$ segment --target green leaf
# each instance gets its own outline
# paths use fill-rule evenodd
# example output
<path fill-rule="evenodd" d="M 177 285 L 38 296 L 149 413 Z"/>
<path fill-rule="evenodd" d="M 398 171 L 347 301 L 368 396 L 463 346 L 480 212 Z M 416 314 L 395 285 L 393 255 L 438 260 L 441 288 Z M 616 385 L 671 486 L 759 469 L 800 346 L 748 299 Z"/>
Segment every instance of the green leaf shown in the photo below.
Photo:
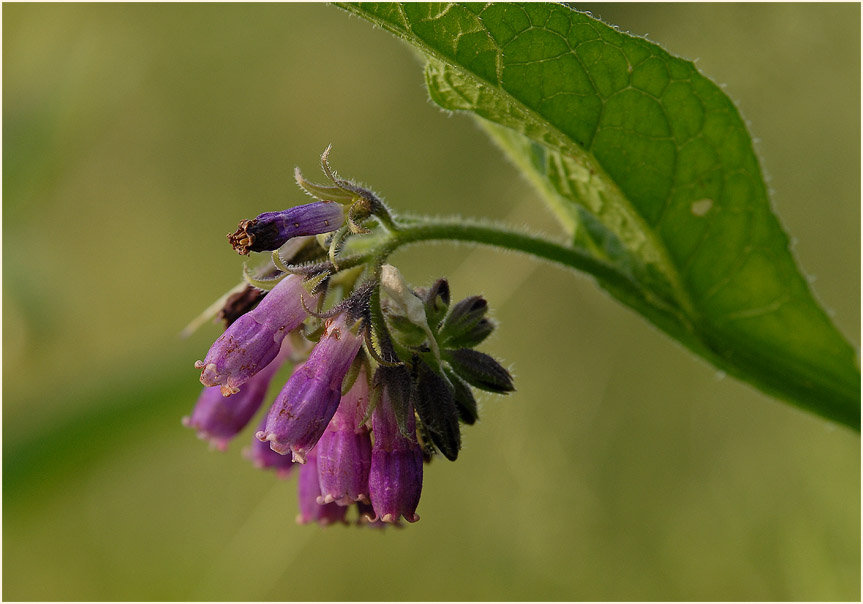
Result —
<path fill-rule="evenodd" d="M 692 63 L 673 56 L 653 43 L 623 33 L 564 5 L 541 3 L 519 4 L 346 3 L 338 5 L 397 35 L 426 56 L 425 78 L 432 100 L 447 110 L 470 112 L 536 185 L 570 236 L 572 246 L 608 263 L 636 288 L 621 288 L 599 276 L 598 280 L 610 293 L 718 367 L 768 392 L 860 430 L 860 380 L 857 354 L 818 305 L 788 250 L 788 240 L 772 211 L 751 139 L 733 102 L 712 82 L 700 74 Z"/>

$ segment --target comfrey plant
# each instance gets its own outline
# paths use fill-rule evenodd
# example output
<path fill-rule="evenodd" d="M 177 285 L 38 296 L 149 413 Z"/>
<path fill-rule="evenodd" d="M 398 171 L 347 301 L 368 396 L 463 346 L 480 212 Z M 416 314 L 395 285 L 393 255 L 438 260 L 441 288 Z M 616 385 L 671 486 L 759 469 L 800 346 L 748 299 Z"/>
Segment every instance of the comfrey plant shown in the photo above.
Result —
<path fill-rule="evenodd" d="M 278 212 L 266 212 L 251 220 L 242 220 L 228 241 L 239 254 L 266 253 L 260 266 L 245 269 L 245 282 L 214 306 L 227 327 L 196 366 L 204 389 L 186 424 L 222 451 L 251 420 L 263 404 L 268 387 L 283 364 L 293 363 L 293 372 L 262 419 L 247 455 L 257 467 L 274 470 L 282 478 L 298 473 L 299 523 L 347 523 L 348 507 L 356 507 L 358 522 L 375 526 L 417 521 L 424 465 L 439 454 L 455 461 L 461 446 L 460 423 L 472 424 L 478 419 L 474 389 L 503 394 L 513 391 L 512 375 L 494 358 L 476 349 L 494 330 L 485 299 L 473 295 L 451 305 L 448 280 L 440 279 L 424 290 L 411 288 L 387 258 L 400 244 L 425 238 L 397 220 L 374 192 L 337 177 L 328 164 L 328 148 L 320 159 L 328 184 L 311 184 L 296 170 L 297 184 L 317 201 Z"/>

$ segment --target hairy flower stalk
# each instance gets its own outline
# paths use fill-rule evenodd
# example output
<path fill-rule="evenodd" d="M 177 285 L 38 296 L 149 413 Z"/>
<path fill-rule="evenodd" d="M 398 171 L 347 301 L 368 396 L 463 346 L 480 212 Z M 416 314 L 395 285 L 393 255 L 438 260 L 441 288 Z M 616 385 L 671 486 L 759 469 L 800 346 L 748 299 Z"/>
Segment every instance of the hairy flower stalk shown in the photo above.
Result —
<path fill-rule="evenodd" d="M 257 438 L 269 441 L 273 450 L 283 454 L 292 453 L 294 461 L 304 464 L 307 453 L 316 445 L 336 411 L 340 400 L 342 383 L 362 343 L 362 338 L 353 332 L 348 315 L 344 313 L 328 321 L 324 333 L 312 352 L 307 362 L 295 371 L 275 401 L 269 412 L 265 429 L 257 433 Z"/>
<path fill-rule="evenodd" d="M 349 510 L 359 524 L 379 528 L 417 522 L 425 463 L 441 456 L 454 462 L 461 451 L 461 426 L 474 424 L 478 417 L 475 389 L 503 395 L 514 390 L 511 374 L 494 358 L 475 349 L 495 330 L 485 299 L 474 295 L 451 304 L 449 282 L 440 278 L 427 288 L 414 289 L 386 258 L 400 246 L 423 240 L 487 236 L 488 227 L 449 224 L 448 230 L 415 221 L 400 222 L 373 191 L 337 177 L 327 161 L 329 148 L 320 160 L 330 184 L 311 183 L 296 172 L 299 187 L 319 201 L 245 220 L 229 240 L 239 253 L 279 250 L 257 268 L 243 271 L 248 287 L 233 289 L 201 316 L 222 318 L 229 326 L 197 364 L 205 389 L 186 424 L 222 450 L 253 418 L 278 367 L 289 358 L 296 364 L 291 375 L 261 419 L 251 445 L 243 451 L 256 467 L 272 471 L 281 479 L 297 474 L 298 523 L 347 524 Z M 303 340 L 316 342 L 307 357 Z M 330 310 L 322 311 L 324 294 Z M 290 345 L 284 338 L 294 331 Z M 355 237 L 366 240 L 354 246 Z"/>
<path fill-rule="evenodd" d="M 195 367 L 202 370 L 201 381 L 207 387 L 220 386 L 224 397 L 238 393 L 239 387 L 264 368 L 275 358 L 286 335 L 300 325 L 308 315 L 303 303 L 303 296 L 310 296 L 303 286 L 303 279 L 298 275 L 288 275 L 279 282 L 258 304 L 255 308 L 238 318 L 214 343 L 203 361 L 196 361 Z"/>

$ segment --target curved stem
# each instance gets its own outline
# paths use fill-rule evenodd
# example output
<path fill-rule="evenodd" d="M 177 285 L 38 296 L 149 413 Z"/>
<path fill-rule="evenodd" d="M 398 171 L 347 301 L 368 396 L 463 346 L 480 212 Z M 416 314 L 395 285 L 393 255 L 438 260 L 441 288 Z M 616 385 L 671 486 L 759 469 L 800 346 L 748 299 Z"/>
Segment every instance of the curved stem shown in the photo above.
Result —
<path fill-rule="evenodd" d="M 642 288 L 631 278 L 612 265 L 582 250 L 539 236 L 527 234 L 499 224 L 466 220 L 461 218 L 400 217 L 397 230 L 391 232 L 381 245 L 367 254 L 350 258 L 349 263 L 359 262 L 374 256 L 387 256 L 403 246 L 429 241 L 458 241 L 490 246 L 523 253 L 592 275 L 608 287 L 625 291 L 639 298 L 645 297 Z M 342 260 L 340 266 L 345 265 L 346 260 Z"/>

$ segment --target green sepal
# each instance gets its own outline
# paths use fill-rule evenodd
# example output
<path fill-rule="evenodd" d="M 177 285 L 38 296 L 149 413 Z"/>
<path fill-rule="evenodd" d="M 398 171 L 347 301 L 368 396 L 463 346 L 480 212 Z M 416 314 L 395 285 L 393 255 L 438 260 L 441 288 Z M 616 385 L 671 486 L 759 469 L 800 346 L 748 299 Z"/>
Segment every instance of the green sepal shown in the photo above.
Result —
<path fill-rule="evenodd" d="M 494 331 L 496 324 L 489 319 L 484 318 L 465 330 L 451 336 L 445 340 L 443 346 L 454 349 L 463 348 L 473 348 L 481 343 Z"/>
<path fill-rule="evenodd" d="M 277 277 L 267 278 L 260 278 L 256 277 L 252 274 L 252 270 L 247 263 L 244 263 L 243 270 L 243 276 L 247 284 L 265 291 L 271 291 L 281 280 L 287 276 L 287 273 L 283 273 Z"/>
<path fill-rule="evenodd" d="M 350 367 L 348 372 L 343 380 L 341 392 L 342 396 L 346 395 L 354 385 L 360 373 L 367 362 L 365 355 L 361 349 L 354 359 Z"/>
<path fill-rule="evenodd" d="M 425 426 L 430 434 L 432 441 L 446 458 L 453 461 L 457 458 L 461 443 L 461 438 L 458 420 L 459 415 L 453 397 L 453 388 L 445 377 L 436 373 L 423 362 L 417 361 L 415 369 L 416 373 L 415 386 L 412 390 L 414 406 L 421 421 Z"/>
<path fill-rule="evenodd" d="M 374 386 L 381 388 L 386 386 L 389 394 L 389 399 L 400 434 L 404 437 L 414 441 L 417 436 L 407 430 L 407 421 L 411 398 L 412 382 L 407 369 L 402 365 L 392 367 L 380 366 L 375 373 Z"/>
<path fill-rule="evenodd" d="M 379 384 L 373 383 L 370 388 L 369 395 L 369 402 L 365 413 L 360 423 L 363 424 L 369 424 L 371 420 L 374 411 L 380 401 L 382 392 L 382 386 Z"/>
<path fill-rule="evenodd" d="M 424 457 L 430 459 L 436 454 L 437 450 L 434 444 L 430 431 L 421 420 L 417 420 L 417 431 L 418 443 L 422 450 Z"/>
<path fill-rule="evenodd" d="M 319 342 L 321 338 L 325 331 L 326 327 L 324 323 L 320 323 L 319 325 L 310 331 L 305 333 L 304 334 L 305 339 L 315 343 Z"/>
<path fill-rule="evenodd" d="M 478 420 L 478 407 L 475 398 L 469 385 L 463 380 L 449 367 L 445 367 L 444 372 L 454 389 L 453 396 L 454 402 L 459 415 L 459 419 L 464 423 L 468 425 L 472 425 Z"/>
<path fill-rule="evenodd" d="M 387 319 L 389 327 L 391 328 L 392 334 L 401 344 L 407 347 L 417 347 L 423 344 L 427 339 L 427 334 L 423 329 L 412 322 L 406 317 L 402 315 L 388 314 Z"/>
<path fill-rule="evenodd" d="M 294 176 L 297 184 L 311 196 L 324 201 L 336 201 L 343 204 L 352 203 L 356 198 L 356 194 L 340 185 L 328 163 L 328 156 L 331 150 L 331 145 L 326 148 L 321 157 L 321 167 L 332 185 L 322 185 L 306 181 L 299 168 L 295 168 Z"/>
<path fill-rule="evenodd" d="M 458 342 L 476 326 L 485 316 L 488 310 L 488 303 L 480 296 L 471 296 L 460 301 L 453 306 L 449 314 L 444 320 L 440 330 L 440 339 L 441 345 L 450 348 L 456 348 L 465 347 L 465 345 L 454 343 Z"/>
<path fill-rule="evenodd" d="M 450 302 L 450 291 L 447 279 L 441 278 L 436 281 L 428 291 L 423 293 L 422 297 L 425 307 L 426 315 L 429 326 L 434 330 L 440 325 L 448 310 Z"/>
<path fill-rule="evenodd" d="M 486 391 L 503 394 L 514 390 L 512 378 L 507 370 L 491 356 L 472 349 L 463 348 L 461 349 L 444 351 L 444 358 L 450 365 L 457 375 L 473 386 Z"/>
<path fill-rule="evenodd" d="M 329 272 L 324 271 L 305 280 L 304 279 L 303 286 L 309 294 L 314 294 L 320 292 L 320 287 L 330 276 Z"/>

